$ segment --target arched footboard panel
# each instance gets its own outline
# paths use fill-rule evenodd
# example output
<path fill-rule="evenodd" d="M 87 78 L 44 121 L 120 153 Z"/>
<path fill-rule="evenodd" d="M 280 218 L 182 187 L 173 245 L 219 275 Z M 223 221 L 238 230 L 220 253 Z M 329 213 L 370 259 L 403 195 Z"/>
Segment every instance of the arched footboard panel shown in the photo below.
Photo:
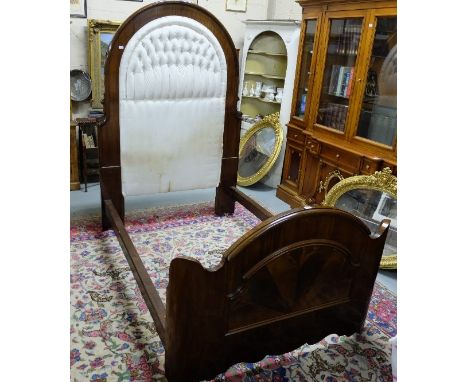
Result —
<path fill-rule="evenodd" d="M 237 362 L 255 362 L 269 354 L 281 354 L 292 350 L 306 343 L 315 343 L 329 334 L 349 335 L 360 330 L 365 319 L 388 229 L 388 222 L 382 223 L 381 234 L 372 238 L 368 228 L 357 218 L 345 212 L 328 208 L 319 208 L 308 210 L 293 210 L 266 220 L 241 238 L 226 252 L 222 262 L 216 270 L 206 270 L 195 260 L 178 258 L 171 263 L 167 300 L 167 376 L 176 380 L 198 380 L 211 378 Z"/>

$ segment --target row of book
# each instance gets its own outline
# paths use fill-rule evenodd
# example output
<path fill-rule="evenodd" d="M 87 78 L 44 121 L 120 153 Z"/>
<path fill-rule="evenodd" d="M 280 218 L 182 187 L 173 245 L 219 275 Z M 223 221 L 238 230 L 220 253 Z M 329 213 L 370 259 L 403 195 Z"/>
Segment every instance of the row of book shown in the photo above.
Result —
<path fill-rule="evenodd" d="M 350 94 L 351 94 L 352 82 L 354 75 L 354 67 L 347 66 L 333 65 L 332 68 L 328 90 L 328 94 L 342 97 L 349 98 Z"/>
<path fill-rule="evenodd" d="M 349 55 L 357 55 L 358 48 L 361 34 L 361 23 L 357 24 L 350 24 L 350 20 L 337 20 L 332 23 L 332 25 L 329 43 L 328 52 L 332 54 Z"/>
<path fill-rule="evenodd" d="M 319 109 L 318 122 L 323 125 L 329 127 L 336 129 L 340 131 L 344 131 L 345 124 L 348 110 L 348 106 L 334 103 L 329 103 L 324 107 Z"/>

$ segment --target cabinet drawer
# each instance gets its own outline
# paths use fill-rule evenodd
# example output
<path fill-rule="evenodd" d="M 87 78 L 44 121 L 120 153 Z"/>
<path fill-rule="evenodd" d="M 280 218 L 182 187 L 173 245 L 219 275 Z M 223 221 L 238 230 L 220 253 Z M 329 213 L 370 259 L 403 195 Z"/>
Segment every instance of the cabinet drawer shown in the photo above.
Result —
<path fill-rule="evenodd" d="M 360 171 L 361 174 L 370 175 L 375 173 L 379 168 L 379 167 L 381 160 L 373 160 L 364 157 L 361 162 L 361 166 Z"/>
<path fill-rule="evenodd" d="M 291 140 L 298 143 L 302 143 L 304 142 L 305 136 L 303 132 L 302 132 L 298 129 L 292 129 L 294 128 L 289 127 L 287 135 L 288 140 Z"/>
<path fill-rule="evenodd" d="M 314 154 L 318 154 L 319 152 L 319 147 L 320 149 L 319 143 L 318 141 L 312 138 L 308 137 L 305 138 L 305 143 L 306 149 L 310 152 Z"/>
<path fill-rule="evenodd" d="M 321 149 L 321 157 L 325 160 L 329 162 L 337 165 L 348 170 L 352 173 L 358 173 L 360 168 L 360 157 L 352 153 L 329 146 L 323 145 Z"/>

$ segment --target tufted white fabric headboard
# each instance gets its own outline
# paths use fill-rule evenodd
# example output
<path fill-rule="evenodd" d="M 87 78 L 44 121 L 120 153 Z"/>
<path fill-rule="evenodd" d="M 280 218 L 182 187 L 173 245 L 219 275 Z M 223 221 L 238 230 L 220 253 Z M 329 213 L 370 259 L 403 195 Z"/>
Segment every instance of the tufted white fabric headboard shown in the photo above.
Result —
<path fill-rule="evenodd" d="M 226 60 L 222 48 L 213 33 L 200 23 L 192 19 L 179 16 L 166 16 L 149 22 L 136 32 L 125 47 L 120 63 L 119 74 L 120 141 L 123 195 L 135 195 L 213 187 L 218 185 L 221 169 L 227 76 Z"/>

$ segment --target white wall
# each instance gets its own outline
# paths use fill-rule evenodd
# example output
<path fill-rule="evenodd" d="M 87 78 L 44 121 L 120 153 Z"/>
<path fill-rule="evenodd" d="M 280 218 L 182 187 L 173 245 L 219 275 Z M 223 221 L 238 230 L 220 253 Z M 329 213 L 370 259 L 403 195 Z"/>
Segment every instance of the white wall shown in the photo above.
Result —
<path fill-rule="evenodd" d="M 301 20 L 302 16 L 302 10 L 301 6 L 292 0 L 271 0 L 269 6 L 268 14 L 268 18 L 273 19 L 284 19 Z"/>
<path fill-rule="evenodd" d="M 248 19 L 261 20 L 269 18 L 286 19 L 301 19 L 300 7 L 292 0 L 247 0 L 247 12 L 231 12 L 225 10 L 225 0 L 198 0 L 198 4 L 213 13 L 223 24 L 230 34 L 236 47 L 242 50 L 245 31 L 245 25 L 242 21 Z M 116 0 L 87 0 L 87 18 L 92 19 L 122 21 L 138 9 L 155 1 L 151 0 L 146 0 L 139 2 Z M 89 73 L 88 64 L 88 48 L 87 19 L 76 18 L 70 18 L 70 69 L 81 69 Z M 89 102 L 73 103 L 73 111 L 74 117 L 86 117 L 90 106 Z"/>

